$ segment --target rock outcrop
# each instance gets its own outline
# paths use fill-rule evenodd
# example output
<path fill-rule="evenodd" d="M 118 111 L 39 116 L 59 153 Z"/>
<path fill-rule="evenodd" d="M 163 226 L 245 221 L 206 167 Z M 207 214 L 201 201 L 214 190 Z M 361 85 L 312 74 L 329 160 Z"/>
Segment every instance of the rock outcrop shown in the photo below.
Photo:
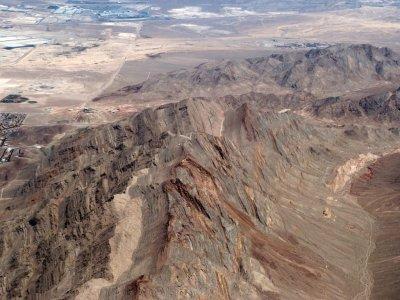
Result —
<path fill-rule="evenodd" d="M 27 114 L 19 113 L 0 113 L 0 165 L 4 163 L 10 162 L 14 157 L 21 154 L 21 150 L 16 147 L 9 145 L 9 138 L 19 129 L 23 122 Z"/>

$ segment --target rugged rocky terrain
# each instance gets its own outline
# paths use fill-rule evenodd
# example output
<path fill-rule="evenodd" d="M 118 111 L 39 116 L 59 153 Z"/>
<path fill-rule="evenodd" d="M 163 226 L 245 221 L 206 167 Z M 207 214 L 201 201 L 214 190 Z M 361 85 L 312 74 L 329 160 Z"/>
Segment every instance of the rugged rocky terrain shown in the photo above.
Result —
<path fill-rule="evenodd" d="M 317 49 L 279 54 L 273 54 L 268 56 L 243 60 L 218 62 L 201 64 L 192 70 L 182 70 L 156 76 L 138 85 L 128 86 L 117 92 L 95 99 L 96 101 L 108 99 L 131 100 L 160 98 L 181 99 L 188 97 L 215 97 L 229 95 L 239 95 L 252 92 L 267 94 L 284 94 L 296 92 L 310 93 L 319 98 L 331 96 L 338 96 L 348 92 L 368 88 L 386 83 L 400 83 L 400 55 L 387 48 L 379 48 L 369 45 L 337 45 L 322 49 Z"/>
<path fill-rule="evenodd" d="M 26 115 L 21 113 L 0 113 L 0 165 L 7 162 L 11 162 L 12 158 L 21 152 L 20 149 L 12 147 L 13 146 L 8 145 L 10 135 L 11 135 L 17 131 L 25 119 Z"/>
<path fill-rule="evenodd" d="M 1 167 L 0 186 L 0 294 L 2 298 L 53 299 L 169 299 L 173 298 L 266 299 L 395 299 L 398 292 L 398 191 L 397 187 L 400 138 L 397 123 L 397 89 L 361 102 L 347 101 L 345 92 L 338 100 L 321 102 L 315 93 L 326 83 L 339 80 L 343 64 L 351 64 L 353 87 L 369 81 L 391 81 L 399 71 L 397 56 L 389 50 L 363 46 L 353 46 L 338 52 L 357 53 L 345 59 L 334 56 L 338 63 L 337 70 L 322 68 L 313 84 L 298 83 L 311 89 L 289 87 L 287 92 L 278 95 L 242 90 L 240 94 L 230 93 L 219 97 L 193 98 L 149 109 L 109 124 L 76 130 L 51 141 L 47 147 L 34 150 L 29 158 L 18 158 Z M 348 124 L 343 116 L 327 113 L 336 103 L 357 103 L 363 117 L 355 118 L 354 124 Z M 318 52 L 320 64 L 332 59 L 330 49 Z M 299 62 L 288 78 L 307 68 L 308 63 Z M 267 62 L 264 75 L 260 64 L 258 73 L 261 79 L 269 76 Z M 238 80 L 246 84 L 247 66 Z M 383 61 L 383 72 L 375 68 L 378 60 Z M 199 86 L 208 84 L 199 77 Z M 348 84 L 340 81 L 341 90 Z"/>
<path fill-rule="evenodd" d="M 393 89 L 387 89 L 368 93 L 364 95 L 343 96 L 331 97 L 317 100 L 312 102 L 309 106 L 308 110 L 314 115 L 320 117 L 324 117 L 340 119 L 355 119 L 367 119 L 368 121 L 389 122 L 398 122 L 400 119 L 400 87 Z"/>

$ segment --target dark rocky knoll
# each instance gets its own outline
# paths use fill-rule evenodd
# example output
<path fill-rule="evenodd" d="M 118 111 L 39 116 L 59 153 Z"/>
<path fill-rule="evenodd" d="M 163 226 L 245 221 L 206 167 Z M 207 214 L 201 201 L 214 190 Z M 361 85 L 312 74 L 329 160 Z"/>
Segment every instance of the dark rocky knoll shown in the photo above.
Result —
<path fill-rule="evenodd" d="M 17 94 L 12 94 L 8 95 L 2 99 L 0 101 L 2 103 L 21 103 L 25 102 L 29 100 L 28 98 Z"/>
<path fill-rule="evenodd" d="M 202 64 L 191 70 L 182 70 L 156 76 L 140 84 L 126 87 L 114 93 L 100 97 L 94 100 L 118 99 L 120 101 L 126 100 L 161 99 L 169 98 L 173 100 L 183 99 L 189 97 L 207 97 L 214 98 L 230 94 L 237 95 L 253 92 L 267 94 L 284 94 L 296 92 L 310 93 L 319 98 L 337 96 L 374 85 L 390 82 L 400 83 L 400 55 L 387 48 L 379 48 L 369 45 L 336 45 L 323 49 L 268 55 L 270 56 L 233 61 L 224 61 Z"/>
<path fill-rule="evenodd" d="M 349 179 L 376 155 L 399 147 L 400 139 L 396 132 L 383 127 L 361 126 L 338 128 L 290 113 L 278 114 L 265 112 L 250 103 L 237 104 L 234 108 L 210 101 L 188 100 L 147 110 L 116 123 L 80 130 L 61 139 L 42 151 L 42 159 L 28 165 L 12 177 L 1 182 L 0 222 L 0 294 L 6 298 L 53 299 L 75 297 L 82 299 L 180 298 L 305 299 L 347 299 L 369 295 L 372 285 L 367 264 L 371 249 L 371 224 L 373 216 L 367 209 L 363 209 L 349 192 Z M 386 279 L 393 280 L 396 273 L 388 272 Z"/>

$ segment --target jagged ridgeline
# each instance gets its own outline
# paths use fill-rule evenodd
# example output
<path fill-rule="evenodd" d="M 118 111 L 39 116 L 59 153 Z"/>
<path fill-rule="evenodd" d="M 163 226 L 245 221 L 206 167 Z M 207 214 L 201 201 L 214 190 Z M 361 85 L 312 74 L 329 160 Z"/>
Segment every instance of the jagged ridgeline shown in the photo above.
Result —
<path fill-rule="evenodd" d="M 170 73 L 116 93 L 124 99 L 138 93 L 181 95 L 209 91 L 207 98 L 188 99 L 148 109 L 124 119 L 100 126 L 83 128 L 67 134 L 41 151 L 40 155 L 1 182 L 0 265 L 0 292 L 3 298 L 54 299 L 164 299 L 185 298 L 253 299 L 396 299 L 400 288 L 396 283 L 399 278 L 397 224 L 396 219 L 398 191 L 397 187 L 400 139 L 397 127 L 397 89 L 393 89 L 400 72 L 398 56 L 389 49 L 361 46 L 340 46 L 302 53 L 277 55 L 264 58 L 200 66 L 194 70 Z M 341 115 L 325 113 L 338 102 L 344 107 L 357 104 L 362 116 L 350 124 Z M 370 98 L 357 90 L 369 83 L 378 83 L 380 96 Z M 355 95 L 383 105 L 360 105 Z M 266 92 L 261 88 L 273 84 L 280 93 Z M 328 95 L 338 90 L 343 92 L 341 97 Z M 347 98 L 346 89 L 351 89 L 353 98 Z M 391 87 L 389 92 L 384 92 L 384 83 Z"/>
<path fill-rule="evenodd" d="M 263 57 L 231 61 L 229 60 L 202 64 L 193 69 L 176 71 L 165 74 L 158 75 L 142 83 L 126 87 L 116 92 L 94 99 L 99 101 L 117 97 L 121 101 L 125 99 L 129 100 L 162 98 L 181 99 L 188 97 L 218 97 L 228 95 L 239 95 L 252 92 L 278 95 L 301 92 L 311 94 L 318 98 L 337 96 L 385 83 L 400 83 L 400 55 L 387 48 L 380 48 L 369 45 L 337 45 L 322 49 L 317 49 L 279 54 L 274 54 Z"/>

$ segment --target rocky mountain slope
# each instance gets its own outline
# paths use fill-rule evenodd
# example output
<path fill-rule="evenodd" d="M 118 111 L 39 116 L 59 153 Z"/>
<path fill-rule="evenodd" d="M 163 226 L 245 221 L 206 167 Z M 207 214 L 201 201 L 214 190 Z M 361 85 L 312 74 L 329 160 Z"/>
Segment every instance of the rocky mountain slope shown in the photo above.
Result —
<path fill-rule="evenodd" d="M 331 96 L 336 96 L 375 85 L 390 82 L 400 83 L 400 55 L 387 48 L 379 48 L 369 45 L 337 45 L 322 49 L 315 49 L 304 52 L 293 52 L 243 60 L 218 62 L 201 64 L 192 70 L 182 70 L 156 76 L 140 84 L 128 86 L 114 93 L 95 99 L 96 101 L 110 99 L 129 100 L 170 98 L 172 100 L 183 99 L 189 97 L 209 97 L 213 98 L 230 94 L 237 95 L 253 92 L 268 94 L 284 94 L 296 92 L 310 93 L 319 98 Z"/>
<path fill-rule="evenodd" d="M 398 283 L 400 274 L 397 259 L 399 255 L 399 240 L 398 219 L 399 207 L 398 203 L 399 189 L 398 183 L 400 158 L 398 153 L 386 156 L 378 160 L 369 166 L 365 173 L 360 175 L 352 184 L 351 189 L 351 194 L 357 198 L 360 204 L 375 220 L 371 227 L 378 228 L 374 233 L 373 240 L 371 244 L 373 250 L 366 263 L 368 265 L 373 276 L 373 285 L 369 285 L 370 299 L 397 299 L 400 292 L 400 288 Z"/>
<path fill-rule="evenodd" d="M 400 121 L 400 87 L 396 85 L 363 90 L 339 96 L 323 98 L 318 98 L 308 93 L 291 93 L 282 95 L 258 93 L 252 92 L 236 96 L 230 95 L 218 98 L 218 102 L 226 106 L 236 107 L 246 103 L 251 103 L 261 109 L 275 112 L 292 110 L 301 114 L 305 114 L 319 119 L 332 120 L 349 123 L 356 121 L 358 123 L 373 123 L 378 124 L 385 123 L 397 126 Z"/>
<path fill-rule="evenodd" d="M 307 109 L 315 116 L 339 119 L 364 119 L 373 120 L 379 122 L 396 122 L 400 121 L 400 87 L 397 88 L 378 91 L 358 96 L 343 96 L 331 97 L 317 100 L 312 102 Z"/>
<path fill-rule="evenodd" d="M 362 45 L 333 47 L 326 49 L 215 65 L 205 64 L 194 70 L 171 73 L 127 89 L 114 97 L 140 97 L 173 95 L 171 102 L 107 124 L 70 131 L 69 127 L 58 125 L 53 128 L 20 128 L 11 134 L 16 141 L 28 143 L 22 154 L 0 166 L 0 299 L 169 299 L 173 298 L 264 299 L 395 299 L 398 294 L 398 191 L 400 137 L 398 75 L 400 71 L 398 55 L 388 49 Z M 32 136 L 40 136 L 47 147 L 34 147 Z M 177 101 L 188 94 L 198 96 Z"/>
<path fill-rule="evenodd" d="M 2 182 L 0 242 L 1 294 L 8 298 L 45 298 L 110 299 L 193 298 L 324 299 L 346 299 L 371 295 L 372 280 L 368 263 L 375 241 L 375 233 L 380 230 L 373 215 L 362 207 L 349 191 L 351 179 L 379 157 L 399 147 L 400 139 L 396 133 L 383 127 L 335 127 L 290 113 L 275 114 L 261 111 L 250 103 L 244 103 L 232 109 L 211 101 L 187 100 L 152 109 L 118 122 L 69 134 L 43 151 L 41 160 L 28 165 L 15 177 Z"/>

